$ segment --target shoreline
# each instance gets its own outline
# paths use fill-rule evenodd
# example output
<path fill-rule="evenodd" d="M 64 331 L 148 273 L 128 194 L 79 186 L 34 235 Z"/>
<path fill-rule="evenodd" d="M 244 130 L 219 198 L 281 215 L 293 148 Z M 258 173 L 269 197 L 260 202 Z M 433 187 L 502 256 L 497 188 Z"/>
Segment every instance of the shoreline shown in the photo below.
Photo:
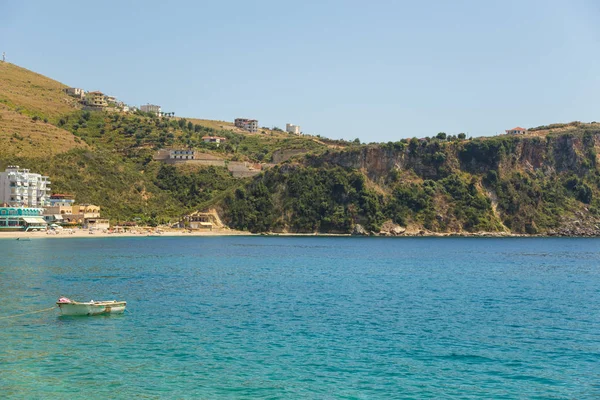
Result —
<path fill-rule="evenodd" d="M 89 230 L 83 229 L 73 229 L 72 232 L 64 231 L 57 231 L 51 234 L 45 231 L 33 232 L 18 231 L 0 232 L 0 239 L 40 239 L 44 238 L 53 239 L 84 238 L 127 237 L 175 237 L 214 236 L 241 236 L 256 235 L 249 232 L 239 231 L 227 229 L 215 229 L 211 231 L 196 231 L 176 230 L 146 231 L 136 231 L 113 233 L 95 231 L 91 234 Z"/>
<path fill-rule="evenodd" d="M 549 238 L 553 237 L 576 238 L 596 238 L 600 236 L 588 235 L 537 234 L 519 234 L 491 232 L 479 232 L 471 233 L 467 232 L 457 233 L 413 232 L 396 235 L 383 234 L 369 235 L 358 235 L 334 233 L 294 233 L 284 232 L 255 233 L 222 228 L 208 231 L 167 230 L 155 231 L 137 231 L 113 233 L 95 231 L 92 235 L 88 230 L 80 229 L 75 229 L 71 232 L 58 230 L 56 234 L 50 234 L 45 231 L 39 232 L 28 232 L 20 231 L 0 232 L 0 239 L 44 239 L 94 238 L 129 237 L 200 237 L 223 236 L 254 236 L 277 237 L 346 237 L 365 238 L 369 237 L 388 238 Z"/>

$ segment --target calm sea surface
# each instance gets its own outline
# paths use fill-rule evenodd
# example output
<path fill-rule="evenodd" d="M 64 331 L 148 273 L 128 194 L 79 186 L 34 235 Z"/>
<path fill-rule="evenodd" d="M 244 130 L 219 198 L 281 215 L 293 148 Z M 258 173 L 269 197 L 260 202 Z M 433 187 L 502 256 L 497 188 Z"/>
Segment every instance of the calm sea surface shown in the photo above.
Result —
<path fill-rule="evenodd" d="M 129 312 L 120 316 L 60 317 L 58 310 L 0 320 L 0 397 L 23 399 L 196 399 L 200 398 L 331 399 L 447 398 L 540 399 L 583 399 L 600 398 L 600 240 L 593 239 L 305 238 L 263 237 L 141 238 L 0 240 L 0 317 L 51 307 L 60 295 L 80 300 L 127 299 Z"/>

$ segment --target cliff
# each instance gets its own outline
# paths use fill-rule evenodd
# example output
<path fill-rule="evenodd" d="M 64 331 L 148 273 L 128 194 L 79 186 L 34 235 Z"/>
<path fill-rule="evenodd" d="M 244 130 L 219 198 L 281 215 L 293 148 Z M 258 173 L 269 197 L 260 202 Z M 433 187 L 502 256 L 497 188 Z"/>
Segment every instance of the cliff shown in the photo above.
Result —
<path fill-rule="evenodd" d="M 304 232 L 350 232 L 358 224 L 366 226 L 369 231 L 379 232 L 382 226 L 404 226 L 411 232 L 459 233 L 489 232 L 523 234 L 595 235 L 600 232 L 599 183 L 597 149 L 600 143 L 600 125 L 575 123 L 555 129 L 540 129 L 524 136 L 502 136 L 469 140 L 414 139 L 378 145 L 356 146 L 340 151 L 329 151 L 319 156 L 309 156 L 303 161 L 273 169 L 251 183 L 242 191 L 232 195 L 224 202 L 225 220 L 235 227 L 244 229 Z M 256 204 L 261 204 L 266 218 L 259 224 L 252 224 L 258 217 Z"/>

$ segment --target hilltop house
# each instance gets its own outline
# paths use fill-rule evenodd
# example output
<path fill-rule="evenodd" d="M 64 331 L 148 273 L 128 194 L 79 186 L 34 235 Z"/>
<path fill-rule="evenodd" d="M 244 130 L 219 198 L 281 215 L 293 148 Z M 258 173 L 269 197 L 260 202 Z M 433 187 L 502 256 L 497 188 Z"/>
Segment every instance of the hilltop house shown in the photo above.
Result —
<path fill-rule="evenodd" d="M 300 135 L 301 134 L 301 130 L 300 126 L 288 123 L 286 125 L 286 132 L 291 133 L 296 135 Z"/>
<path fill-rule="evenodd" d="M 85 103 L 87 106 L 94 107 L 99 107 L 103 108 L 108 106 L 108 104 L 106 100 L 106 97 L 102 92 L 98 91 L 92 91 L 94 92 L 89 92 L 85 94 Z"/>
<path fill-rule="evenodd" d="M 258 131 L 258 121 L 256 120 L 247 119 L 243 118 L 236 118 L 234 122 L 234 125 L 239 128 L 240 128 L 249 132 L 253 132 L 253 133 Z"/>
<path fill-rule="evenodd" d="M 208 143 L 216 143 L 218 146 L 218 144 L 226 141 L 227 140 L 225 137 L 211 136 L 205 136 L 203 137 L 202 138 L 203 142 Z"/>
<path fill-rule="evenodd" d="M 66 88 L 65 91 L 67 94 L 73 97 L 77 97 L 81 99 L 84 97 L 85 93 L 84 89 L 78 88 Z"/>
<path fill-rule="evenodd" d="M 524 128 L 520 127 L 516 127 L 508 130 L 506 130 L 506 134 L 513 135 L 517 135 L 524 134 L 528 131 Z"/>
<path fill-rule="evenodd" d="M 160 117 L 162 115 L 161 108 L 161 107 L 157 105 L 147 104 L 145 105 L 141 105 L 140 107 L 140 111 L 150 113 L 152 113 Z"/>

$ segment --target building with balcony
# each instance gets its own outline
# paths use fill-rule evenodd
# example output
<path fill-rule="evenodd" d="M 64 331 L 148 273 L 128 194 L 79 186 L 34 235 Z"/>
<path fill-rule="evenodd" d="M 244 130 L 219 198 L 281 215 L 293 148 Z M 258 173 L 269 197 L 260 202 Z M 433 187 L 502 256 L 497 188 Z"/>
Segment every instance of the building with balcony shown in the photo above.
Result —
<path fill-rule="evenodd" d="M 301 133 L 301 128 L 300 126 L 288 123 L 286 125 L 286 132 L 291 133 L 296 135 L 300 135 Z"/>
<path fill-rule="evenodd" d="M 0 172 L 0 204 L 4 204 L 14 207 L 43 207 L 49 204 L 50 190 L 50 182 L 49 177 L 35 173 L 31 173 L 29 169 L 20 169 L 19 166 L 8 166 L 4 172 Z"/>
<path fill-rule="evenodd" d="M 169 157 L 170 159 L 181 160 L 191 160 L 195 159 L 195 151 L 191 149 L 175 149 L 173 150 L 169 150 Z"/>
<path fill-rule="evenodd" d="M 53 209 L 51 208 L 47 208 L 45 214 L 47 220 L 59 223 L 65 225 L 80 225 L 86 228 L 89 224 L 89 221 L 101 221 L 103 225 L 106 220 L 100 220 L 100 207 L 89 204 L 83 204 L 79 205 L 72 205 L 69 213 L 67 209 L 64 214 L 56 214 L 52 213 Z"/>
<path fill-rule="evenodd" d="M 87 204 L 82 204 L 80 205 L 76 205 L 72 206 L 72 215 L 79 216 L 84 219 L 87 218 L 100 218 L 100 207 L 95 205 Z"/>
<path fill-rule="evenodd" d="M 94 107 L 98 107 L 103 108 L 108 106 L 108 104 L 106 100 L 106 97 L 102 92 L 98 91 L 92 91 L 94 92 L 89 92 L 85 94 L 85 103 L 87 106 Z"/>
<path fill-rule="evenodd" d="M 45 221 L 49 224 L 55 223 L 62 225 L 79 225 L 85 228 L 92 227 L 99 229 L 103 229 L 108 228 L 109 223 L 107 219 L 100 219 L 100 207 L 92 204 L 80 204 L 76 205 L 74 196 L 70 194 L 53 194 L 49 200 L 49 205 L 45 207 L 42 215 Z"/>
<path fill-rule="evenodd" d="M 42 216 L 43 212 L 43 208 L 21 207 L 0 207 L 0 231 L 22 231 L 45 230 L 48 225 Z"/>
<path fill-rule="evenodd" d="M 162 114 L 161 107 L 157 105 L 147 104 L 145 105 L 141 105 L 140 107 L 140 111 L 150 113 L 152 113 L 158 116 L 161 116 Z"/>
<path fill-rule="evenodd" d="M 52 207 L 56 206 L 65 207 L 69 207 L 69 210 L 74 204 L 75 200 L 74 195 L 70 194 L 53 194 L 49 196 L 49 206 Z"/>
<path fill-rule="evenodd" d="M 66 215 L 71 215 L 73 206 L 75 201 L 74 196 L 69 194 L 54 194 L 50 196 L 49 202 L 49 206 L 44 207 L 44 211 L 43 216 L 47 223 L 62 223 Z"/>
<path fill-rule="evenodd" d="M 210 213 L 201 213 L 197 212 L 193 214 L 186 216 L 180 222 L 178 227 L 187 228 L 191 230 L 207 230 L 212 231 L 214 226 L 213 221 L 214 215 Z"/>
<path fill-rule="evenodd" d="M 258 131 L 258 121 L 256 120 L 241 118 L 236 118 L 234 122 L 234 125 L 239 128 L 247 131 L 250 132 L 254 133 Z"/>

